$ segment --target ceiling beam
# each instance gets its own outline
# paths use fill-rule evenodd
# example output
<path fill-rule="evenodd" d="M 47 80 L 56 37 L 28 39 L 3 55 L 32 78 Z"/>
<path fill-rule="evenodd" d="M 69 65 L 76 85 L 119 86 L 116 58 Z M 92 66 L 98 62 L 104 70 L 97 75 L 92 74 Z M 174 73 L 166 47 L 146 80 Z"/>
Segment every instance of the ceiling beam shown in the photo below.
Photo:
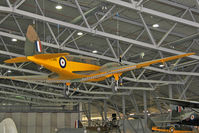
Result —
<path fill-rule="evenodd" d="M 59 97 L 65 97 L 64 94 L 55 93 L 53 92 L 49 92 L 40 90 L 25 88 L 26 87 L 13 86 L 5 84 L 0 83 L 0 86 L 3 87 L 11 88 L 25 91 L 39 93 L 50 95 L 53 95 Z M 79 99 L 94 99 L 92 100 L 101 99 L 108 99 L 108 97 L 102 97 L 98 96 L 100 97 L 96 96 L 70 96 L 70 98 Z"/>
<path fill-rule="evenodd" d="M 59 24 L 61 26 L 68 27 L 76 30 L 80 30 L 91 34 L 101 36 L 106 38 L 107 37 L 113 39 L 118 40 L 129 43 L 130 44 L 134 44 L 141 47 L 149 48 L 154 50 L 163 51 L 168 53 L 177 54 L 185 54 L 185 52 L 178 51 L 176 50 L 170 49 L 163 47 L 157 47 L 151 44 L 143 42 L 128 38 L 112 34 L 96 30 L 87 28 L 85 27 L 80 26 L 66 22 L 65 22 L 51 18 L 43 16 L 29 12 L 17 9 L 10 8 L 8 7 L 0 6 L 0 11 L 5 12 L 17 14 L 21 15 L 35 19 L 42 21 L 48 22 L 54 24 Z M 193 56 L 189 56 L 189 58 L 198 59 L 199 59 L 199 56 L 195 55 L 191 55 Z M 64 47 L 65 50 L 70 49 L 65 47 Z M 199 28 L 199 24 L 197 22 L 198 26 Z M 128 2 L 127 5 L 130 5 Z M 194 22 L 193 22 L 194 24 L 196 23 Z M 22 39 L 25 40 L 25 38 Z M 79 49 L 78 52 L 79 54 Z M 114 0 L 116 1 L 118 0 Z M 56 47 L 55 45 L 54 47 Z M 58 45 L 57 47 L 59 47 Z M 74 49 L 73 50 L 74 52 Z"/>
<path fill-rule="evenodd" d="M 121 6 L 134 10 L 149 14 L 157 16 L 161 18 L 162 18 L 176 22 L 187 25 L 193 27 L 199 28 L 199 23 L 184 19 L 182 19 L 182 18 L 171 15 L 164 13 L 154 10 L 140 6 L 137 6 L 137 4 L 134 4 L 120 0 L 105 0 L 108 2 Z"/>
<path fill-rule="evenodd" d="M 24 94 L 17 92 L 17 93 L 5 91 L 6 90 L 1 90 L 0 92 L 1 94 L 12 95 L 17 96 L 21 96 L 25 98 L 26 97 L 34 99 L 42 100 L 40 102 L 43 102 L 43 100 L 46 101 L 53 102 L 54 103 L 58 103 L 62 105 L 67 105 L 67 103 L 62 103 L 65 102 L 81 102 L 77 100 L 73 100 L 61 99 L 53 99 L 52 97 L 50 98 L 46 98 L 38 96 Z"/>
<path fill-rule="evenodd" d="M 195 8 L 190 7 L 180 4 L 176 2 L 174 2 L 167 0 L 155 0 L 158 2 L 169 5 L 170 6 L 171 6 L 183 9 L 185 10 L 188 9 L 195 13 L 199 14 L 199 10 Z"/>
<path fill-rule="evenodd" d="M 131 20 L 128 18 L 124 18 L 126 17 L 112 15 L 112 18 L 116 20 L 117 20 L 130 24 L 136 25 L 142 27 L 144 27 L 144 25 L 139 22 L 134 21 L 136 20 Z M 169 30 L 167 29 L 162 29 L 161 27 L 157 28 L 153 28 L 152 26 L 148 25 L 147 25 L 150 29 L 156 31 L 160 32 L 165 33 Z M 77 8 L 75 4 L 70 3 L 66 1 L 61 1 L 61 5 L 62 4 L 69 7 Z M 173 32 L 173 31 L 169 34 L 179 37 L 186 37 L 186 35 L 181 33 Z M 81 6 L 82 10 L 87 11 L 90 9 L 84 6 Z M 102 16 L 103 16 L 106 14 L 102 12 L 98 12 L 96 13 Z M 57 3 L 57 0 L 48 0 L 55 3 Z"/>
<path fill-rule="evenodd" d="M 152 83 L 165 84 L 182 84 L 183 86 L 184 82 L 178 81 L 168 81 L 154 80 L 146 80 L 140 79 L 136 79 L 125 77 L 122 78 L 125 80 L 134 82 L 147 83 Z"/>

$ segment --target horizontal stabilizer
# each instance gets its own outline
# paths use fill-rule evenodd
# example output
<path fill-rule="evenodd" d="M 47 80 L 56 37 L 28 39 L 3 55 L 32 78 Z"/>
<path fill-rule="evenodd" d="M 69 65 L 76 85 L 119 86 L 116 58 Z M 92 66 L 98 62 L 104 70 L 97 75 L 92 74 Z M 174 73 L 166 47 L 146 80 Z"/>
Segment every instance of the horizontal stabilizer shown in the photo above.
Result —
<path fill-rule="evenodd" d="M 69 53 L 52 53 L 48 54 L 42 54 L 34 55 L 33 57 L 37 58 L 44 59 L 56 58 L 57 57 L 69 55 Z"/>
<path fill-rule="evenodd" d="M 28 62 L 29 60 L 25 57 L 18 57 L 10 59 L 3 61 L 6 63 L 17 63 Z"/>
<path fill-rule="evenodd" d="M 19 80 L 28 80 L 37 81 L 44 80 L 48 80 L 48 75 L 34 75 L 30 76 L 0 76 L 0 79 L 6 79 Z"/>

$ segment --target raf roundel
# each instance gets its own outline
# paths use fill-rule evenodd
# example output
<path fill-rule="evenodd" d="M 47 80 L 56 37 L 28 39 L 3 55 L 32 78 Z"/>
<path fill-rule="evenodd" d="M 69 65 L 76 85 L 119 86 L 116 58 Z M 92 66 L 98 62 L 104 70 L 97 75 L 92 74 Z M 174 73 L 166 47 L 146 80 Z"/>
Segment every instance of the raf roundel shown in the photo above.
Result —
<path fill-rule="evenodd" d="M 59 65 L 60 63 L 61 68 L 65 68 L 66 66 L 66 61 L 62 56 L 59 60 Z"/>
<path fill-rule="evenodd" d="M 194 120 L 195 116 L 193 115 L 191 115 L 190 119 L 193 120 Z"/>

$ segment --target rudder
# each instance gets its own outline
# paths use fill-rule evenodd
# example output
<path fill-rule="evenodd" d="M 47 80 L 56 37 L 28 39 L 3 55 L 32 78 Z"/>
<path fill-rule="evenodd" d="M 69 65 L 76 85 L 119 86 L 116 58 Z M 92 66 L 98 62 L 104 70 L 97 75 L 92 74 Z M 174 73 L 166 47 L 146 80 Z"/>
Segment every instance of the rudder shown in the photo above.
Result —
<path fill-rule="evenodd" d="M 26 35 L 25 50 L 24 50 L 25 52 L 25 56 L 32 56 L 36 54 L 42 54 L 42 47 L 41 42 L 39 38 L 37 33 L 32 25 L 29 25 L 27 31 Z"/>

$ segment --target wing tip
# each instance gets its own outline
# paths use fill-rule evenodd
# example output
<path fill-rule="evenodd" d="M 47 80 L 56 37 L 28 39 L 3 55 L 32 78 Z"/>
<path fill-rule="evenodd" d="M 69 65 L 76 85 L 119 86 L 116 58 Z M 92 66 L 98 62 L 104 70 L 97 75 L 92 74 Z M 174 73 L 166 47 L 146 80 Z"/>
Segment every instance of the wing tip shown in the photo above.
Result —
<path fill-rule="evenodd" d="M 197 54 L 194 52 L 190 52 L 192 53 L 187 53 L 188 56 Z"/>

